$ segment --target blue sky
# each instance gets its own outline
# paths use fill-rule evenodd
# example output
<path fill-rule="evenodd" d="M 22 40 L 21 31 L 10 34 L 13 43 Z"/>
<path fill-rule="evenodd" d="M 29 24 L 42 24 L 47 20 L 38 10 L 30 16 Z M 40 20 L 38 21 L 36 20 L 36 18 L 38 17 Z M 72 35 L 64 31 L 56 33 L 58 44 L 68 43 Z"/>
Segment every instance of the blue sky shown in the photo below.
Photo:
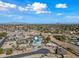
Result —
<path fill-rule="evenodd" d="M 34 23 L 39 24 L 46 24 L 61 23 L 79 23 L 79 0 L 0 0 L 0 23 L 16 22 L 18 22 L 31 23 L 36 24 Z"/>

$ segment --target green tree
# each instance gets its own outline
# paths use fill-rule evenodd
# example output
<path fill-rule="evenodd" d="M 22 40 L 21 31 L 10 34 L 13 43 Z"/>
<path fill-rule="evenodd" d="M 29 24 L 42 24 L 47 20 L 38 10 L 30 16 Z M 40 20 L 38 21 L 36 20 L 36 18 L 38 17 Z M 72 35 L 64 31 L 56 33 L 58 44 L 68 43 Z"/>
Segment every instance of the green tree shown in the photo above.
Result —
<path fill-rule="evenodd" d="M 13 53 L 13 49 L 12 48 L 8 48 L 6 52 L 7 55 L 9 55 Z"/>
<path fill-rule="evenodd" d="M 51 41 L 50 35 L 48 35 L 45 40 L 46 44 L 47 43 Z"/>
<path fill-rule="evenodd" d="M 5 32 L 1 32 L 0 35 L 0 37 L 4 37 L 7 36 L 7 33 Z"/>
<path fill-rule="evenodd" d="M 0 54 L 3 54 L 3 50 L 4 49 L 0 48 Z"/>

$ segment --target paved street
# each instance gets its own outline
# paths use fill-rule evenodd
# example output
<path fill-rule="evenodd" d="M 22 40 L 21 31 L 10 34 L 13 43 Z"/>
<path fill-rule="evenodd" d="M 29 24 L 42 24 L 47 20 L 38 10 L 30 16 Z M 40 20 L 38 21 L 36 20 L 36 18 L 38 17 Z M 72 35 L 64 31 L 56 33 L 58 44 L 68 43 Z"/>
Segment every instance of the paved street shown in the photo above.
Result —
<path fill-rule="evenodd" d="M 49 50 L 44 48 L 43 49 L 39 49 L 39 50 L 27 53 L 20 54 L 11 56 L 5 57 L 8 58 L 17 58 L 30 56 L 36 54 L 48 54 L 49 52 Z"/>
<path fill-rule="evenodd" d="M 72 48 L 76 52 L 73 52 L 74 54 L 72 54 L 74 56 L 75 53 L 79 57 L 79 47 L 65 42 L 63 42 L 55 39 L 53 36 L 51 37 L 53 42 L 55 42 L 57 44 L 65 48 L 68 48 L 69 47 L 69 48 Z M 70 54 L 71 54 L 71 53 Z"/>

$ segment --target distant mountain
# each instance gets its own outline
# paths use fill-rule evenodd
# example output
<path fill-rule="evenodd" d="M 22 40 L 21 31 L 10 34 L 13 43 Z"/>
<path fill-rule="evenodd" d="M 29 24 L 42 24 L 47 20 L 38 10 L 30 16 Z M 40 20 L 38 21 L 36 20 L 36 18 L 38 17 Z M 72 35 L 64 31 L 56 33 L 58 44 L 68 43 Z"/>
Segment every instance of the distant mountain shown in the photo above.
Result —
<path fill-rule="evenodd" d="M 18 24 L 79 24 L 79 23 L 57 23 L 59 22 L 55 23 L 32 23 L 20 22 L 8 22 L 6 23 L 0 23 L 1 24 L 15 24 L 13 25 Z"/>

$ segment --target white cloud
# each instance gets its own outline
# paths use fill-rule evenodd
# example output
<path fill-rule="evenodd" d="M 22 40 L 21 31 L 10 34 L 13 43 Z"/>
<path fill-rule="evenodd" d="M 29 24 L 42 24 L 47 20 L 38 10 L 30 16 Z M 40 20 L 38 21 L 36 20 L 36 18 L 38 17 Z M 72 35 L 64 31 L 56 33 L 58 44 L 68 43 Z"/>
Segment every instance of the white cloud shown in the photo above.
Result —
<path fill-rule="evenodd" d="M 75 15 L 69 15 L 71 16 L 66 16 L 66 18 L 75 19 L 79 19 L 79 16 Z"/>
<path fill-rule="evenodd" d="M 33 4 L 27 4 L 26 7 L 19 7 L 18 9 L 21 11 L 32 11 L 38 13 L 36 14 L 45 13 L 50 13 L 50 11 L 45 11 L 46 7 L 47 9 L 47 4 L 42 3 L 38 2 L 34 2 Z"/>
<path fill-rule="evenodd" d="M 47 8 L 47 4 L 42 3 L 38 2 L 34 2 L 33 4 L 27 4 L 24 8 L 23 6 L 19 6 L 15 4 L 8 3 L 0 1 L 0 11 L 4 11 L 2 10 L 6 11 L 5 10 L 15 9 L 21 11 L 25 11 L 29 12 L 27 11 L 34 12 L 37 14 L 46 13 L 51 13 L 51 12 L 46 10 Z"/>
<path fill-rule="evenodd" d="M 27 8 L 19 7 L 17 8 L 21 11 L 28 11 L 28 9 Z"/>
<path fill-rule="evenodd" d="M 58 17 L 59 16 L 63 15 L 63 13 L 57 13 Z"/>
<path fill-rule="evenodd" d="M 14 19 L 23 19 L 24 17 L 20 15 L 10 14 L 0 14 L 0 16 L 7 17 Z"/>
<path fill-rule="evenodd" d="M 49 11 L 36 11 L 36 14 L 47 13 L 52 13 Z"/>
<path fill-rule="evenodd" d="M 7 10 L 11 8 L 16 8 L 16 5 L 14 4 L 7 3 L 0 1 L 0 10 Z"/>
<path fill-rule="evenodd" d="M 9 14 L 0 14 L 0 16 L 7 17 L 13 17 L 15 15 Z"/>
<path fill-rule="evenodd" d="M 4 16 L 8 17 L 12 17 L 14 16 L 10 14 L 6 14 Z"/>
<path fill-rule="evenodd" d="M 63 4 L 59 3 L 60 4 L 56 4 L 56 8 L 68 8 L 67 4 Z"/>
<path fill-rule="evenodd" d="M 13 19 L 21 20 L 25 17 L 22 16 L 18 16 L 20 15 L 16 16 L 16 14 Z"/>
<path fill-rule="evenodd" d="M 34 11 L 38 11 L 36 12 L 41 11 L 44 9 L 48 7 L 46 6 L 48 5 L 41 3 L 36 2 L 32 4 L 33 10 Z"/>

